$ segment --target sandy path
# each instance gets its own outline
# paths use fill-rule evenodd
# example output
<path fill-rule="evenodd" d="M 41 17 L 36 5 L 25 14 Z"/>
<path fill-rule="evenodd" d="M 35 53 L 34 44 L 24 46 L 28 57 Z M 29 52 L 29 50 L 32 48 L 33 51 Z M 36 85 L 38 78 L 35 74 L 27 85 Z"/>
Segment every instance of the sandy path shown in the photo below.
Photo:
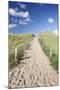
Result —
<path fill-rule="evenodd" d="M 21 60 L 19 65 L 16 67 L 10 72 L 9 73 L 9 87 L 13 88 L 22 87 L 30 87 L 45 86 L 58 85 L 58 75 L 55 70 L 54 70 L 50 64 L 49 60 L 46 56 L 42 50 L 38 40 L 38 37 L 34 37 L 33 41 L 32 41 L 30 49 L 26 51 L 25 55 L 23 60 Z"/>

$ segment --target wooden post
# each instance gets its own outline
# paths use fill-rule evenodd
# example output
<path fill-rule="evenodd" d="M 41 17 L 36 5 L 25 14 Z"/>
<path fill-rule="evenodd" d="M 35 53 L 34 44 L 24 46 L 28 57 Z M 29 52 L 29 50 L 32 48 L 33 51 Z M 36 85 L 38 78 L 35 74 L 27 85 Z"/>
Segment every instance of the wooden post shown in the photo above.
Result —
<path fill-rule="evenodd" d="M 15 62 L 17 59 L 17 48 L 15 48 Z"/>
<path fill-rule="evenodd" d="M 51 60 L 52 53 L 52 49 L 50 49 L 50 58 Z"/>

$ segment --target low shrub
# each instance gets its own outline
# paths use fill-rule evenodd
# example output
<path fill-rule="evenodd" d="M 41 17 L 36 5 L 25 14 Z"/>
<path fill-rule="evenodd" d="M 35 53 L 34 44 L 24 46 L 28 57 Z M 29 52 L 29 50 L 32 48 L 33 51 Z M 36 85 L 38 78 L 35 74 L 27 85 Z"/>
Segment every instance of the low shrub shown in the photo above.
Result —
<path fill-rule="evenodd" d="M 51 65 L 53 65 L 53 66 L 58 72 L 58 55 L 57 54 L 52 52 L 52 55 L 50 61 L 51 61 Z"/>
<path fill-rule="evenodd" d="M 22 58 L 24 55 L 25 51 L 25 47 L 26 46 L 22 45 L 18 47 L 17 50 L 17 56 L 18 64 L 19 62 Z"/>
<path fill-rule="evenodd" d="M 16 64 L 15 58 L 15 54 L 13 50 L 12 53 L 9 53 L 9 69 L 12 69 Z"/>
<path fill-rule="evenodd" d="M 47 57 L 48 56 L 50 59 L 50 51 L 49 47 L 45 46 L 44 45 L 43 50 Z"/>
<path fill-rule="evenodd" d="M 46 56 L 50 57 L 50 49 L 46 44 L 46 42 L 41 42 L 43 41 L 39 39 L 40 42 L 43 50 L 46 55 Z"/>

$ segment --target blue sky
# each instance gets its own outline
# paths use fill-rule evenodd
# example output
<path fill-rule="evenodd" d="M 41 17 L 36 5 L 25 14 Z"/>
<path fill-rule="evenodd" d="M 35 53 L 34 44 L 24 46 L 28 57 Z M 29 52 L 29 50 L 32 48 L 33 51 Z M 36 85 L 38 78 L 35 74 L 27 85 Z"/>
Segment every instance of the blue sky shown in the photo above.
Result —
<path fill-rule="evenodd" d="M 35 33 L 36 34 L 40 32 L 47 31 L 51 31 L 58 30 L 58 5 L 56 4 L 49 4 L 35 3 L 20 2 L 14 2 L 16 1 L 12 2 L 14 1 L 9 1 L 9 7 L 8 11 L 9 15 L 8 13 L 9 17 L 9 32 L 18 34 L 27 33 Z"/>

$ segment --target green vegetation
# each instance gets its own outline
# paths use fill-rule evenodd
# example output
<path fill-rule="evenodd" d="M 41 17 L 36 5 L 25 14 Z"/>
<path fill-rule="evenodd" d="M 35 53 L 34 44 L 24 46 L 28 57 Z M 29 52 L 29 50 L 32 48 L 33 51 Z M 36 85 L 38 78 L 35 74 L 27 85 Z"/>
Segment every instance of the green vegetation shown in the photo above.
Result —
<path fill-rule="evenodd" d="M 46 55 L 47 55 L 51 62 L 51 64 L 58 72 L 58 43 L 57 45 L 58 41 L 58 36 L 56 36 L 51 32 L 43 32 L 39 34 L 39 40 L 41 44 L 43 50 Z"/>
<path fill-rule="evenodd" d="M 9 69 L 11 69 L 15 67 L 17 63 L 18 65 L 19 62 L 22 58 L 23 57 L 26 50 L 29 49 L 31 42 L 33 38 L 33 35 L 31 34 L 17 34 L 19 35 L 15 34 L 9 34 Z M 15 59 L 15 48 L 17 48 L 17 58 L 16 56 L 17 60 L 15 60 Z"/>

